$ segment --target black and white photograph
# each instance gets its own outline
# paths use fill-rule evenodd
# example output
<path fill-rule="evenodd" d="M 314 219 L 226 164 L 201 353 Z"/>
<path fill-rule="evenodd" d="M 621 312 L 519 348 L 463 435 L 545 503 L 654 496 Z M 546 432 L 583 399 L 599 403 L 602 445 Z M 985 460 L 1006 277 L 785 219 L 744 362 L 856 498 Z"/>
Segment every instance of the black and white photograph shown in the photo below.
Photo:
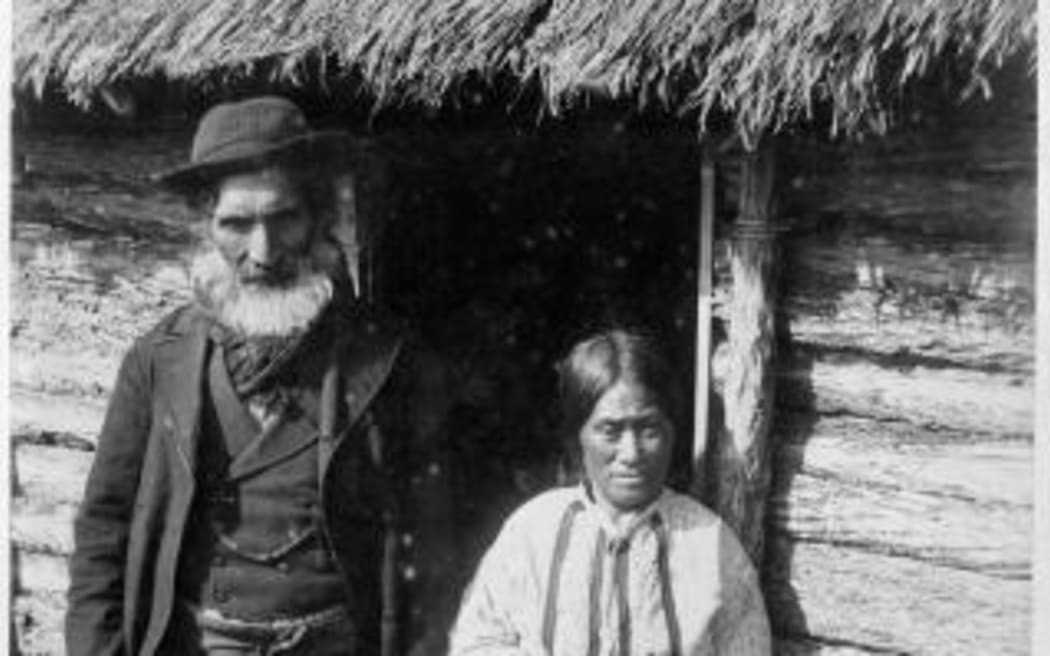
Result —
<path fill-rule="evenodd" d="M 7 652 L 19 656 L 1039 656 L 1040 585 L 1050 580 L 1046 428 L 1048 263 L 1039 228 L 1038 0 L 11 0 L 8 119 L 7 397 L 9 542 Z"/>

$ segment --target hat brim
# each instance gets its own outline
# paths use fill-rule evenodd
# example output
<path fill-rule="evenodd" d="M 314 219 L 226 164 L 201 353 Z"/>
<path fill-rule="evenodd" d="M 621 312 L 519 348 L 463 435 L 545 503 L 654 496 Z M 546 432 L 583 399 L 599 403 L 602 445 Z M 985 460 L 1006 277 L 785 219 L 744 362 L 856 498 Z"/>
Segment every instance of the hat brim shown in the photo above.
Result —
<path fill-rule="evenodd" d="M 329 130 L 314 132 L 230 156 L 184 165 L 154 174 L 150 180 L 162 187 L 181 194 L 192 194 L 215 184 L 217 180 L 232 174 L 255 170 L 277 162 L 308 166 L 349 167 L 352 163 L 352 145 L 350 132 Z"/>

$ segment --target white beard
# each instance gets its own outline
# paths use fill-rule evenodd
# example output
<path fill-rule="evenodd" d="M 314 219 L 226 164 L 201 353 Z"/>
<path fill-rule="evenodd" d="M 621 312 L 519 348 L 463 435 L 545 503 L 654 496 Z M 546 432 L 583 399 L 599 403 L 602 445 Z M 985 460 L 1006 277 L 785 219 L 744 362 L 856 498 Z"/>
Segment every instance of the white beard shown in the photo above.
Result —
<path fill-rule="evenodd" d="M 290 284 L 277 287 L 258 285 L 245 285 L 240 282 L 235 272 L 218 251 L 213 249 L 194 257 L 191 268 L 191 278 L 195 297 L 199 304 L 225 326 L 245 336 L 287 336 L 297 331 L 306 330 L 332 300 L 334 287 L 331 277 L 320 270 L 315 262 L 325 259 L 312 254 L 301 260 L 297 277 Z"/>

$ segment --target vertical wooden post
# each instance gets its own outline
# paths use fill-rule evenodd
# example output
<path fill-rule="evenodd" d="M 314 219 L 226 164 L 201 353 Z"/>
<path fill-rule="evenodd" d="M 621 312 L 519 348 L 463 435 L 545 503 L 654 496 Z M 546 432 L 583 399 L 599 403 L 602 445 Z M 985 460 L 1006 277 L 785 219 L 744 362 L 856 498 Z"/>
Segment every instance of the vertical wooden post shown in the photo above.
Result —
<path fill-rule="evenodd" d="M 331 231 L 332 235 L 339 244 L 343 252 L 356 297 L 361 299 L 363 290 L 362 275 L 364 273 L 361 261 L 362 257 L 362 234 L 360 217 L 358 216 L 357 199 L 354 176 L 349 172 L 335 177 L 334 183 L 335 203 L 335 215 Z"/>
<path fill-rule="evenodd" d="M 375 235 L 378 205 L 374 200 L 369 203 L 366 193 L 375 194 L 370 185 L 375 185 L 374 180 L 363 179 L 360 174 L 349 171 L 335 177 L 334 183 L 335 203 L 335 216 L 331 232 L 343 251 L 356 298 L 367 303 L 375 301 L 374 251 L 377 245 Z"/>
<path fill-rule="evenodd" d="M 711 335 L 713 300 L 712 272 L 713 268 L 713 234 L 714 212 L 715 174 L 714 163 L 708 149 L 702 148 L 700 191 L 699 242 L 697 268 L 697 301 L 693 440 L 692 463 L 692 485 L 694 497 L 702 498 L 708 440 L 711 346 Z"/>
<path fill-rule="evenodd" d="M 729 352 L 725 384 L 725 425 L 711 459 L 716 475 L 716 506 L 721 515 L 737 532 L 744 546 L 757 565 L 761 563 L 764 537 L 763 526 L 766 495 L 770 479 L 769 434 L 773 404 L 774 309 L 774 241 L 773 218 L 776 200 L 774 191 L 775 153 L 766 143 L 756 151 L 745 153 L 742 160 L 739 214 L 734 230 L 731 254 L 732 294 L 729 310 Z"/>
<path fill-rule="evenodd" d="M 356 221 L 357 259 L 356 269 L 358 278 L 357 282 L 359 297 L 369 305 L 378 302 L 383 291 L 382 268 L 383 262 L 378 256 L 386 223 L 391 214 L 393 193 L 390 188 L 389 160 L 370 141 L 362 140 L 358 143 L 360 158 L 353 171 L 353 204 Z"/>

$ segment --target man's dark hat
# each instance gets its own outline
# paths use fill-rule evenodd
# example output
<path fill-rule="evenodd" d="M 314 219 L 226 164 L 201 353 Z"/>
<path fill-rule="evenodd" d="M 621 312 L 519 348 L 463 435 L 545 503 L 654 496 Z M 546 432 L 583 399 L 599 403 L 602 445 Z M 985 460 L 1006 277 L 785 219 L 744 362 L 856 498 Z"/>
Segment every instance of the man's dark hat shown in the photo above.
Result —
<path fill-rule="evenodd" d="M 190 163 L 158 174 L 154 177 L 155 181 L 175 191 L 189 193 L 198 190 L 224 176 L 259 168 L 276 161 L 298 161 L 315 165 L 321 163 L 349 165 L 350 147 L 350 134 L 342 130 L 312 131 L 302 111 L 290 100 L 276 96 L 264 96 L 236 102 L 219 104 L 208 111 L 200 121 L 192 145 Z"/>

